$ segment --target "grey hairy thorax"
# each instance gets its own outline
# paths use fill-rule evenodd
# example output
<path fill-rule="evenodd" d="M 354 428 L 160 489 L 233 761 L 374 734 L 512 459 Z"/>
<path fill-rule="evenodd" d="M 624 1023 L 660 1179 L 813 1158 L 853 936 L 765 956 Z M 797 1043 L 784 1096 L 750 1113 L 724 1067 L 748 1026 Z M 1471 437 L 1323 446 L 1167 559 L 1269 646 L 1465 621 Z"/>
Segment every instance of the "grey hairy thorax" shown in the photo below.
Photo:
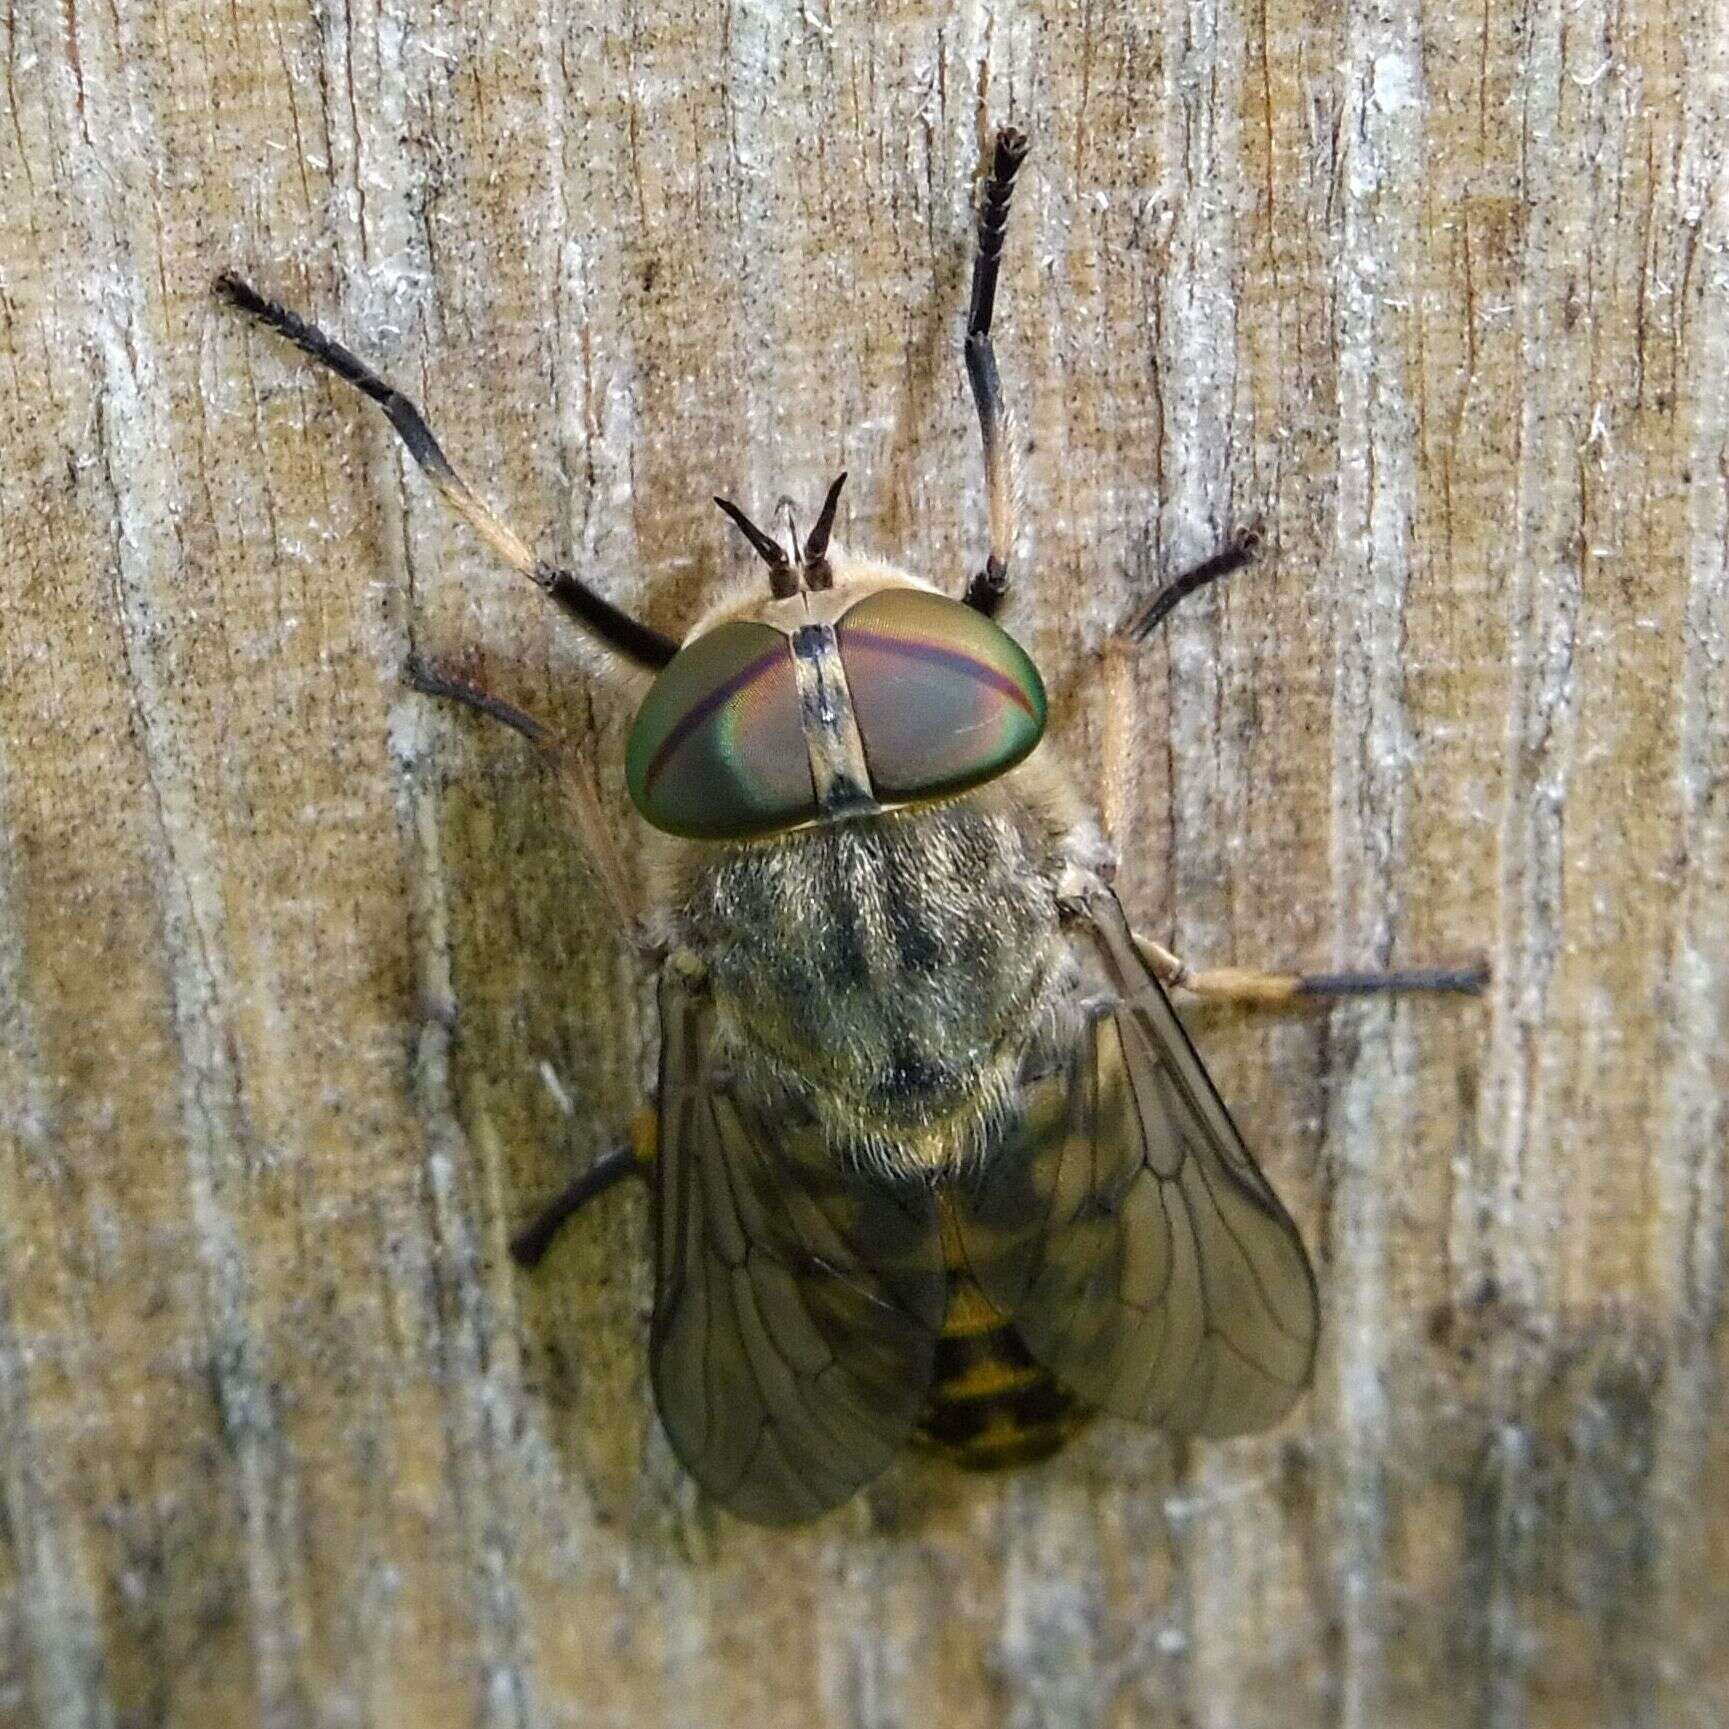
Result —
<path fill-rule="evenodd" d="M 1057 890 L 1063 862 L 1044 828 L 1008 802 L 971 795 L 939 806 L 812 828 L 768 846 L 742 845 L 719 850 L 698 875 L 680 920 L 683 938 L 705 964 L 733 1072 L 757 1095 L 790 1094 L 808 1104 L 837 1140 L 864 1140 L 877 1161 L 924 1167 L 962 1153 L 983 1122 L 1005 1106 L 1029 1051 L 1052 1036 L 1072 993 L 1062 987 L 1074 964 L 1059 926 Z"/>

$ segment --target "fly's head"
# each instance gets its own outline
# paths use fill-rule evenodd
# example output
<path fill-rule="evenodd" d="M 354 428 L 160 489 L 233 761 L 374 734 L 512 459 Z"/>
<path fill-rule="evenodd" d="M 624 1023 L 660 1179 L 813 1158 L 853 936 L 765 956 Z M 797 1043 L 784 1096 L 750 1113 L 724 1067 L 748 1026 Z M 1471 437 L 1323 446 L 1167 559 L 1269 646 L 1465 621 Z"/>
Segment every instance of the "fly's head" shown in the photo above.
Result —
<path fill-rule="evenodd" d="M 729 501 L 717 500 L 768 565 L 770 596 L 724 608 L 700 624 L 658 676 L 638 710 L 627 747 L 627 783 L 636 808 L 652 827 L 699 842 L 753 840 L 956 796 L 1000 777 L 1028 757 L 1043 735 L 1048 711 L 1043 681 L 1028 654 L 991 619 L 891 566 L 847 557 L 830 538 L 843 475 L 831 487 L 808 541 L 789 528 L 790 547 L 766 534 Z"/>

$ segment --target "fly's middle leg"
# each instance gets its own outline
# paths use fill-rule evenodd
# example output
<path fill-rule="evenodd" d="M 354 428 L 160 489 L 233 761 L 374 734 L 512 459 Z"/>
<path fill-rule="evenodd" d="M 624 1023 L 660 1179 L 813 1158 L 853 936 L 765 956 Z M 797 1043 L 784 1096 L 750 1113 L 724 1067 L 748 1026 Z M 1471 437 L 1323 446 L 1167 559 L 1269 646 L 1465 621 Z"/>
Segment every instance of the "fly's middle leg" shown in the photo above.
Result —
<path fill-rule="evenodd" d="M 1256 521 L 1239 531 L 1219 550 L 1171 579 L 1119 629 L 1119 639 L 1136 647 L 1147 642 L 1153 633 L 1185 598 L 1203 588 L 1244 568 L 1255 560 L 1261 550 L 1263 533 L 1260 523 Z"/>
<path fill-rule="evenodd" d="M 553 770 L 591 867 L 623 929 L 635 940 L 641 937 L 641 919 L 636 890 L 620 858 L 587 759 L 558 738 L 552 730 L 522 710 L 476 686 L 436 671 L 416 654 L 411 654 L 403 670 L 404 682 L 421 693 L 452 702 L 504 724 L 534 745 Z"/>
<path fill-rule="evenodd" d="M 1113 845 L 1118 842 L 1134 798 L 1138 767 L 1145 754 L 1139 720 L 1134 708 L 1136 685 L 1135 662 L 1152 635 L 1183 600 L 1246 567 L 1258 557 L 1264 537 L 1258 519 L 1236 533 L 1217 551 L 1165 582 L 1156 594 L 1113 632 L 1097 659 L 1095 673 L 1103 694 L 1103 736 L 1101 740 L 1098 797 L 1105 835 Z"/>
<path fill-rule="evenodd" d="M 1135 940 L 1144 958 L 1163 984 L 1209 1001 L 1262 1006 L 1276 1006 L 1353 996 L 1388 994 L 1442 994 L 1481 995 L 1490 979 L 1488 964 L 1481 960 L 1454 966 L 1331 972 L 1229 968 L 1198 969 L 1150 939 L 1137 935 Z"/>
<path fill-rule="evenodd" d="M 1198 968 L 1159 945 L 1137 935 L 1136 942 L 1161 983 L 1206 1000 L 1264 1006 L 1374 994 L 1481 994 L 1489 981 L 1489 967 L 1481 960 L 1458 965 L 1307 973 L 1291 969 Z M 1219 551 L 1167 582 L 1118 632 L 1112 650 L 1104 657 L 1103 672 L 1107 687 L 1103 803 L 1107 836 L 1119 832 L 1129 782 L 1128 765 L 1134 750 L 1128 705 L 1130 686 L 1125 654 L 1139 648 L 1185 598 L 1249 565 L 1259 554 L 1263 536 L 1258 521 L 1238 533 Z"/>

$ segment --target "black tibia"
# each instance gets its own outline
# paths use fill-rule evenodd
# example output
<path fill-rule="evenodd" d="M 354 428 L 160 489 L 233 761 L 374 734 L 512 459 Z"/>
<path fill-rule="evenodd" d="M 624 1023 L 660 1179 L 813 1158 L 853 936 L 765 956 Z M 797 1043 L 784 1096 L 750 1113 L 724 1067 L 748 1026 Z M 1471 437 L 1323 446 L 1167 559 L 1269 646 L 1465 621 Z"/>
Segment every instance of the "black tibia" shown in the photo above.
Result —
<path fill-rule="evenodd" d="M 532 1269 L 543 1259 L 560 1229 L 583 1206 L 627 1178 L 646 1174 L 646 1169 L 630 1143 L 622 1143 L 605 1151 L 548 1206 L 538 1218 L 515 1237 L 510 1244 L 510 1254 L 519 1266 Z"/>
<path fill-rule="evenodd" d="M 990 540 L 986 566 L 971 579 L 964 597 L 965 603 L 989 617 L 999 609 L 1008 586 L 1008 561 L 1012 550 L 1014 491 L 1011 457 L 1005 443 L 1006 419 L 991 332 L 998 275 L 1014 180 L 1030 148 L 1025 134 L 1006 127 L 996 135 L 992 166 L 979 211 L 976 253 L 964 354 L 967 372 L 978 415 L 984 453 Z"/>
<path fill-rule="evenodd" d="M 573 574 L 542 562 L 487 508 L 451 465 L 415 404 L 366 366 L 353 353 L 312 324 L 258 292 L 238 276 L 225 272 L 216 279 L 216 291 L 224 300 L 277 333 L 380 406 L 411 455 L 446 502 L 466 520 L 507 564 L 536 583 L 565 611 L 622 658 L 653 670 L 667 664 L 677 651 L 678 644 L 610 603 Z"/>
<path fill-rule="evenodd" d="M 537 746 L 546 747 L 551 744 L 551 735 L 548 729 L 523 711 L 467 683 L 446 677 L 433 669 L 417 654 L 411 653 L 404 665 L 403 680 L 412 688 L 424 694 L 453 701 L 501 722 Z"/>
<path fill-rule="evenodd" d="M 1121 630 L 1122 637 L 1138 644 L 1144 643 L 1180 602 L 1198 590 L 1246 566 L 1258 555 L 1262 542 L 1262 531 L 1258 521 L 1238 533 L 1226 547 L 1171 580 Z"/>

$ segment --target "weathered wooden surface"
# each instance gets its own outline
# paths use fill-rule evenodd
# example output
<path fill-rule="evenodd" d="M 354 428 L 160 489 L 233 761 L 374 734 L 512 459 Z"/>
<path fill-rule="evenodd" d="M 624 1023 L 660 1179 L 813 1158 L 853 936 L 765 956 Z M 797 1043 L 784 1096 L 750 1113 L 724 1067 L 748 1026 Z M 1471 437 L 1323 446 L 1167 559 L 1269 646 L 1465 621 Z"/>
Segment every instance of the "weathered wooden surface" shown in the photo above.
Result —
<path fill-rule="evenodd" d="M 1729 1458 L 1722 1389 L 1729 994 L 1729 6 L 1590 0 L 1523 5 L 1150 3 L 451 7 L 13 1 L 0 40 L 0 1722 L 40 1725 L 1362 1725 L 1715 1725 L 1729 1721 Z M 1488 1001 L 1195 1020 L 1208 1059 L 1318 1253 L 1327 1325 L 1316 1389 L 1281 1433 L 1175 1458 L 1160 1440 L 1107 1424 L 1042 1473 L 979 1484 L 911 1460 L 857 1506 L 802 1535 L 756 1533 L 699 1507 L 648 1419 L 643 1198 L 613 1196 L 530 1278 L 508 1265 L 505 1238 L 640 1099 L 653 1037 L 646 998 L 562 834 L 556 796 L 519 742 L 406 697 L 395 676 L 411 641 L 597 742 L 621 820 L 621 701 L 585 682 L 586 649 L 439 512 L 375 415 L 208 301 L 223 264 L 319 314 L 425 401 L 445 444 L 522 529 L 673 630 L 738 558 L 708 495 L 806 497 L 848 465 L 847 535 L 959 581 L 983 545 L 978 462 L 958 358 L 971 180 L 987 125 L 1012 116 L 1037 135 L 1006 267 L 1003 360 L 1026 443 L 1025 633 L 1063 689 L 1062 731 L 1092 772 L 1112 678 L 1134 706 L 1128 893 L 1148 929 L 1211 961 L 1340 964 L 1490 953 Z M 1269 556 L 1103 680 L 1090 654 L 1137 595 L 1259 511 Z"/>

